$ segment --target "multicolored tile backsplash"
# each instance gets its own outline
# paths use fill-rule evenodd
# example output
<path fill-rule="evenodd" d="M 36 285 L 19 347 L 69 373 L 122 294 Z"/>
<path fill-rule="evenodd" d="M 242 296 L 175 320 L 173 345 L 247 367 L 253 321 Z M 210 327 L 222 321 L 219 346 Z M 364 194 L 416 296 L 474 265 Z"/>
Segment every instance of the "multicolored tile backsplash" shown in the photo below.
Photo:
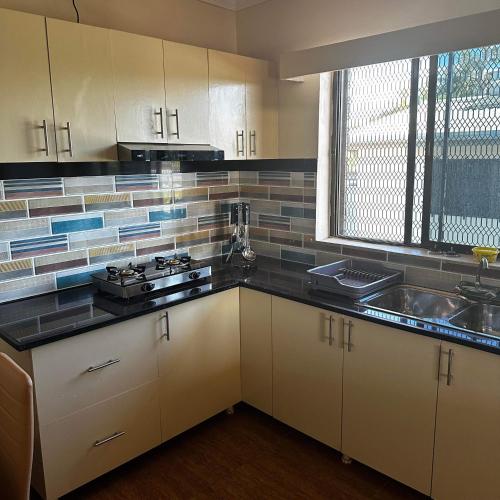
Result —
<path fill-rule="evenodd" d="M 316 242 L 314 237 L 316 213 L 316 174 L 308 172 L 262 171 L 173 173 L 161 175 L 129 175 L 0 181 L 0 302 L 85 284 L 91 282 L 91 275 L 108 265 L 149 262 L 156 255 L 189 254 L 198 259 L 216 256 L 227 252 L 230 234 L 229 217 L 230 204 L 240 200 L 249 202 L 251 209 L 250 242 L 257 254 L 307 264 L 318 265 L 349 257 L 384 261 L 385 265 L 404 270 L 407 281 L 450 290 L 463 276 L 474 274 L 474 265 L 442 261 L 437 257 L 418 257 L 381 250 Z M 485 275 L 486 279 L 500 279 L 500 268 L 494 266 Z"/>
<path fill-rule="evenodd" d="M 249 200 L 253 211 L 251 236 L 255 245 L 269 243 L 270 248 L 262 248 L 264 254 L 276 254 L 283 245 L 283 256 L 300 261 L 310 261 L 309 253 L 293 252 L 287 247 L 302 248 L 305 234 L 313 234 L 315 211 L 315 174 L 290 172 L 224 172 L 211 172 L 105 176 L 17 180 L 0 181 L 0 301 L 6 301 L 55 290 L 90 283 L 92 274 L 110 264 L 123 265 L 150 261 L 155 255 L 191 254 L 195 258 L 211 257 L 227 252 L 230 234 L 229 219 L 229 205 L 243 198 Z"/>

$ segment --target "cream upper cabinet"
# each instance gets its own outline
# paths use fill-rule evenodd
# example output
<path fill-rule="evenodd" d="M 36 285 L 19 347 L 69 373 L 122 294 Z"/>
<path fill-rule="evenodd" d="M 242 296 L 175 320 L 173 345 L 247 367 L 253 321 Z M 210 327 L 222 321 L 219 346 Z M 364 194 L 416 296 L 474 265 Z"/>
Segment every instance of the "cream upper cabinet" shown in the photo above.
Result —
<path fill-rule="evenodd" d="M 209 50 L 210 137 L 213 145 L 224 150 L 226 159 L 245 159 L 276 158 L 278 154 L 278 81 L 272 74 L 272 68 L 269 62 L 228 53 Z"/>
<path fill-rule="evenodd" d="M 225 159 L 245 159 L 247 154 L 246 120 L 245 105 L 245 66 L 246 58 L 234 54 L 209 50 L 209 118 L 210 144 L 225 151 Z"/>
<path fill-rule="evenodd" d="M 113 30 L 110 33 L 116 113 L 116 130 L 118 142 L 166 142 L 167 138 L 165 119 L 165 97 L 162 40 Z"/>
<path fill-rule="evenodd" d="M 272 343 L 271 320 L 271 295 L 241 287 L 240 292 L 240 321 L 241 343 L 241 370 L 242 400 L 271 416 L 273 412 L 272 405 Z"/>
<path fill-rule="evenodd" d="M 0 115 L 0 162 L 55 161 L 56 155 L 51 90 L 44 17 L 4 9 L 0 9 L 0 99 L 2 111 Z"/>
<path fill-rule="evenodd" d="M 432 497 L 438 500 L 488 500 L 500 498 L 500 477 L 498 473 L 498 465 L 500 461 L 500 358 L 496 355 L 450 343 L 442 343 L 441 374 L 439 385 L 436 426 L 435 455 L 432 489 Z"/>
<path fill-rule="evenodd" d="M 109 30 L 53 19 L 47 19 L 47 30 L 53 93 L 56 135 L 59 161 L 102 161 L 116 159 L 116 138 L 114 104 L 112 67 Z"/>
<path fill-rule="evenodd" d="M 351 457 L 426 494 L 430 494 L 432 469 L 440 341 L 411 333 L 407 333 L 369 322 L 344 318 L 344 340 L 345 348 L 344 361 L 342 451 Z"/>
<path fill-rule="evenodd" d="M 161 320 L 158 333 L 159 344 L 159 363 L 161 388 L 162 438 L 166 440 L 188 429 L 221 411 L 241 401 L 240 355 L 239 304 L 239 292 L 236 288 L 172 307 L 159 314 Z"/>
<path fill-rule="evenodd" d="M 278 80 L 272 73 L 272 63 L 263 60 L 246 58 L 245 64 L 246 72 L 246 113 L 247 135 L 247 159 L 272 159 L 278 157 Z"/>
<path fill-rule="evenodd" d="M 330 312 L 272 296 L 273 369 L 273 407 L 274 417 L 316 439 L 338 450 L 341 445 L 342 379 L 343 353 L 338 317 Z"/>
<path fill-rule="evenodd" d="M 164 57 L 166 103 L 166 140 L 171 143 L 194 144 L 209 144 L 210 140 L 209 133 L 208 53 L 208 49 L 167 41 L 163 41 Z"/>

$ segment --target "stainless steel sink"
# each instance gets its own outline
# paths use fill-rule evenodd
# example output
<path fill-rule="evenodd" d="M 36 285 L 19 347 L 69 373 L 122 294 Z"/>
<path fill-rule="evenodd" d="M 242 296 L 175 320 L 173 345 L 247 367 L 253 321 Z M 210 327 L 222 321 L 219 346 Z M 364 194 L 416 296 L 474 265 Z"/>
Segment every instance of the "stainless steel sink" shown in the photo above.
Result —
<path fill-rule="evenodd" d="M 475 303 L 457 314 L 449 320 L 451 324 L 460 328 L 492 335 L 500 336 L 500 306 L 495 305 Z"/>
<path fill-rule="evenodd" d="M 451 293 L 441 292 L 419 287 L 408 285 L 399 285 L 380 292 L 375 295 L 370 296 L 360 301 L 361 304 L 368 307 L 386 312 L 392 312 L 419 319 L 434 321 L 447 320 L 462 309 L 470 305 L 470 301 Z"/>

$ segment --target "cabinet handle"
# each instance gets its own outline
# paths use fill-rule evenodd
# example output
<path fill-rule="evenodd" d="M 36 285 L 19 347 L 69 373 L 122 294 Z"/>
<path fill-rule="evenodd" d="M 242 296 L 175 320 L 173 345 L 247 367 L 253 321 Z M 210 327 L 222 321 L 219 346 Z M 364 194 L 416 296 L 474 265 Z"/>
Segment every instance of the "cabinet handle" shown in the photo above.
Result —
<path fill-rule="evenodd" d="M 161 336 L 161 338 L 166 338 L 167 341 L 170 341 L 170 333 L 169 316 L 167 311 L 160 319 L 165 319 L 165 328 L 166 328 L 164 332 Z"/>
<path fill-rule="evenodd" d="M 237 155 L 239 158 L 240 154 L 244 157 L 244 149 L 245 145 L 244 130 L 240 131 L 242 132 L 236 131 L 236 141 Z M 239 143 L 239 139 L 241 136 L 241 148 L 240 150 Z"/>
<path fill-rule="evenodd" d="M 45 148 L 41 149 L 41 151 L 44 151 L 47 157 L 48 155 L 49 157 L 49 147 L 48 136 L 47 123 L 45 119 L 44 121 L 43 119 L 42 124 L 39 128 L 43 129 L 43 133 Z"/>
<path fill-rule="evenodd" d="M 174 117 L 175 117 L 176 123 L 176 131 L 171 134 L 172 135 L 177 137 L 177 139 L 180 139 L 179 122 L 179 113 L 178 109 L 175 109 L 175 113 L 173 113 L 169 116 Z"/>
<path fill-rule="evenodd" d="M 448 360 L 447 379 L 447 386 L 450 386 L 452 381 L 453 376 L 452 373 L 452 365 L 453 355 L 453 351 L 454 350 L 450 349 L 448 351 Z"/>
<path fill-rule="evenodd" d="M 154 114 L 155 116 L 159 116 L 160 118 L 160 131 L 157 131 L 156 134 L 160 136 L 163 140 L 164 136 L 164 131 L 163 114 L 163 110 L 161 106 L 159 109 L 160 110 L 156 112 L 155 110 Z"/>
<path fill-rule="evenodd" d="M 333 317 L 331 315 L 329 318 L 329 345 L 332 346 L 334 341 L 333 330 L 333 326 L 335 321 Z"/>
<path fill-rule="evenodd" d="M 67 131 L 68 149 L 62 151 L 64 152 L 68 152 L 71 158 L 72 157 L 73 157 L 72 135 L 71 133 L 70 122 L 68 122 L 70 121 L 66 122 L 66 126 L 62 128 L 62 129 Z"/>
<path fill-rule="evenodd" d="M 352 351 L 352 344 L 351 340 L 353 323 L 350 319 L 347 324 L 348 328 L 347 342 L 344 341 L 344 345 L 347 346 L 347 351 L 350 352 Z M 342 329 L 344 333 L 345 331 L 345 321 L 343 317 L 342 319 Z"/>
<path fill-rule="evenodd" d="M 99 365 L 89 367 L 87 370 L 88 374 L 89 373 L 100 370 L 104 368 L 115 364 L 120 362 L 120 359 L 118 358 L 116 359 L 112 359 L 103 363 Z"/>
<path fill-rule="evenodd" d="M 250 155 L 255 155 L 257 154 L 256 141 L 256 131 L 254 130 L 250 132 L 250 145 L 249 147 L 250 151 Z M 252 144 L 253 142 L 253 146 L 252 148 Z"/>
<path fill-rule="evenodd" d="M 92 446 L 97 447 L 98 447 L 107 443 L 111 441 L 124 435 L 125 435 L 125 432 L 123 431 L 119 431 L 121 432 L 116 432 L 110 436 L 106 438 L 99 440 L 95 441 L 94 445 Z"/>
<path fill-rule="evenodd" d="M 439 347 L 438 364 L 437 376 L 438 374 L 438 380 L 440 380 L 441 374 L 441 361 L 443 353 L 442 345 L 440 343 Z"/>

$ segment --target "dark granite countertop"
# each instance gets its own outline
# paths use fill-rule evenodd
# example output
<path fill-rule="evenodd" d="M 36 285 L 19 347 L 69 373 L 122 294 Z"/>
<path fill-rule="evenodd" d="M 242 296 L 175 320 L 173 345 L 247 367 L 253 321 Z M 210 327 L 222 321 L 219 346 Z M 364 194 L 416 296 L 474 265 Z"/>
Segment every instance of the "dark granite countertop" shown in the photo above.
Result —
<path fill-rule="evenodd" d="M 91 285 L 20 300 L 0 305 L 0 337 L 13 347 L 20 351 L 33 348 L 162 309 L 177 304 L 239 286 L 246 287 L 353 317 L 452 342 L 500 354 L 500 338 L 473 333 L 443 325 L 439 325 L 373 310 L 356 304 L 352 299 L 332 294 L 320 295 L 312 292 L 309 285 L 308 266 L 274 259 L 259 257 L 254 269 L 248 270 L 225 264 L 221 258 L 210 259 L 213 269 L 212 280 L 189 290 L 156 296 L 128 303 L 122 303 L 107 299 L 97 292 Z"/>

